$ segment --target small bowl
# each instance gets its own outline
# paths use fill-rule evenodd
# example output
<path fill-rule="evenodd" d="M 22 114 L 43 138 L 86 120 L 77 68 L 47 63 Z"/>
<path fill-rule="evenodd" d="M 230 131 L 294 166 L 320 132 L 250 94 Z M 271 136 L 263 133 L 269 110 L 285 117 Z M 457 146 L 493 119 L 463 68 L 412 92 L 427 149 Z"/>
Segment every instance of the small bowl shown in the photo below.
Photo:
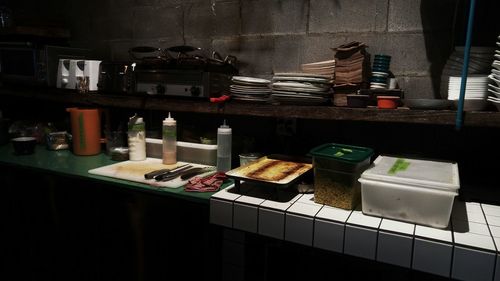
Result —
<path fill-rule="evenodd" d="M 396 109 L 398 106 L 400 99 L 400 97 L 392 96 L 377 96 L 377 107 L 380 109 Z"/>
<path fill-rule="evenodd" d="M 246 164 L 254 162 L 261 157 L 262 157 L 261 154 L 257 153 L 245 153 L 239 155 L 240 162 L 240 166 L 246 165 Z"/>
<path fill-rule="evenodd" d="M 32 137 L 19 137 L 11 139 L 13 146 L 15 154 L 20 155 L 26 155 L 33 154 L 34 152 L 35 147 L 36 143 L 36 138 Z"/>

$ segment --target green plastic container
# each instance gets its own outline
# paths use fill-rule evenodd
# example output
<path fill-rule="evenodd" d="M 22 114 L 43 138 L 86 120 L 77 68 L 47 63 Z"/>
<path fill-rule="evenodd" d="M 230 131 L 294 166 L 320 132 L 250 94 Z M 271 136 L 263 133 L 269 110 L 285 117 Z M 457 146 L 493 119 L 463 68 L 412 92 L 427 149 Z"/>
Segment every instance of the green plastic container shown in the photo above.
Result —
<path fill-rule="evenodd" d="M 310 153 L 313 157 L 314 179 L 315 193 L 314 202 L 344 209 L 353 209 L 360 203 L 360 184 L 358 180 L 362 172 L 369 166 L 373 150 L 368 148 L 341 144 L 327 143 L 312 149 Z"/>

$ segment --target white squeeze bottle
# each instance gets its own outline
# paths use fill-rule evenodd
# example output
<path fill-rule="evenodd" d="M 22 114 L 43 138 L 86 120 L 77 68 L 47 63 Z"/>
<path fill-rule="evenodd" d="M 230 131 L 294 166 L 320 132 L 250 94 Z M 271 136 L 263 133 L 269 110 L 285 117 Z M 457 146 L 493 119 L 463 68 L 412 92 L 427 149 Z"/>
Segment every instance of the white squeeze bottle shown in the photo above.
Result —
<path fill-rule="evenodd" d="M 146 159 L 145 124 L 142 117 L 137 117 L 139 116 L 135 115 L 130 118 L 128 126 L 128 135 L 129 155 L 129 159 L 133 161 L 140 161 Z"/>
<path fill-rule="evenodd" d="M 163 135 L 163 152 L 162 154 L 163 164 L 173 164 L 177 163 L 176 154 L 177 156 L 177 143 L 176 120 L 172 118 L 169 111 L 168 118 L 163 119 L 162 137 Z"/>
<path fill-rule="evenodd" d="M 219 127 L 217 133 L 217 171 L 222 172 L 226 172 L 231 170 L 231 158 L 232 136 L 232 129 L 226 124 L 226 120 L 224 120 L 224 124 Z"/>

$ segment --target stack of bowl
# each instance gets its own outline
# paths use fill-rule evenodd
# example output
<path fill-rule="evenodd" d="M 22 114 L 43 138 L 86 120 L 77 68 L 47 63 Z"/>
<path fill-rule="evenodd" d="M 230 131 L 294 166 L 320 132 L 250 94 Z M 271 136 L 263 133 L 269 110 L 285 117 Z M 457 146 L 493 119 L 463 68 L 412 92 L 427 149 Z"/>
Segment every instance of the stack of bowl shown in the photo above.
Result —
<path fill-rule="evenodd" d="M 370 89 L 383 89 L 387 88 L 387 82 L 389 74 L 390 63 L 391 57 L 387 55 L 381 55 L 379 54 L 374 56 L 372 71 L 372 76 L 370 80 Z"/>

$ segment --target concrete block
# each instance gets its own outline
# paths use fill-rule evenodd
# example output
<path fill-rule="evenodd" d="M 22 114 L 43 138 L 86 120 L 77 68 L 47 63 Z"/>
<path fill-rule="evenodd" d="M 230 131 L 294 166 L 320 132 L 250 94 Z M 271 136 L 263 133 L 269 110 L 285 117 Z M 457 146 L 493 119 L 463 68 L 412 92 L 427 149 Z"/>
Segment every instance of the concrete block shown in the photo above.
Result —
<path fill-rule="evenodd" d="M 274 39 L 271 37 L 253 36 L 251 37 L 241 37 L 225 39 L 215 39 L 212 43 L 213 49 L 222 54 L 228 54 L 236 56 L 238 59 L 238 65 L 241 75 L 270 75 L 273 73 L 272 68 L 273 64 L 274 44 Z"/>
<path fill-rule="evenodd" d="M 303 40 L 303 47 L 300 56 L 300 64 L 304 63 L 308 63 L 326 60 L 330 60 L 334 58 L 335 52 L 331 49 L 347 42 L 347 38 L 343 36 L 329 34 L 315 35 L 310 35 L 306 36 Z"/>
<path fill-rule="evenodd" d="M 133 22 L 133 38 L 143 39 L 144 38 L 173 37 L 182 37 L 183 23 L 183 10 L 182 6 L 155 7 L 151 6 L 147 6 L 143 7 L 136 7 L 134 11 Z"/>
<path fill-rule="evenodd" d="M 439 97 L 439 93 L 435 93 L 433 89 L 432 83 L 433 83 L 431 76 L 396 76 L 399 85 L 405 92 L 405 98 L 411 99 L 418 98 L 432 98 Z"/>
<path fill-rule="evenodd" d="M 257 1 L 241 1 L 242 33 L 245 34 L 265 34 L 288 33 L 305 33 L 306 31 L 308 11 L 308 1 L 304 0 L 283 1 L 279 0 L 259 0 Z"/>
<path fill-rule="evenodd" d="M 273 69 L 274 73 L 283 72 L 297 72 L 300 68 L 300 55 L 303 45 L 303 36 L 299 36 L 284 35 L 275 38 L 274 42 Z"/>
<path fill-rule="evenodd" d="M 451 30 L 453 23 L 453 12 L 457 1 L 450 0 L 434 1 L 436 2 L 417 0 L 400 0 L 396 1 L 390 1 L 388 19 L 388 31 L 427 31 L 431 30 L 435 31 L 440 30 Z"/>
<path fill-rule="evenodd" d="M 321 33 L 328 32 L 332 33 L 339 32 L 359 32 L 382 31 L 386 30 L 388 0 L 360 0 L 356 1 L 344 0 L 330 1 L 332 0 L 310 0 L 309 33 Z"/>
<path fill-rule="evenodd" d="M 240 7 L 239 2 L 232 1 L 230 2 L 218 2 L 205 1 L 198 3 L 184 4 L 184 22 L 185 34 L 186 36 L 207 38 L 211 36 L 228 36 L 240 34 Z"/>

